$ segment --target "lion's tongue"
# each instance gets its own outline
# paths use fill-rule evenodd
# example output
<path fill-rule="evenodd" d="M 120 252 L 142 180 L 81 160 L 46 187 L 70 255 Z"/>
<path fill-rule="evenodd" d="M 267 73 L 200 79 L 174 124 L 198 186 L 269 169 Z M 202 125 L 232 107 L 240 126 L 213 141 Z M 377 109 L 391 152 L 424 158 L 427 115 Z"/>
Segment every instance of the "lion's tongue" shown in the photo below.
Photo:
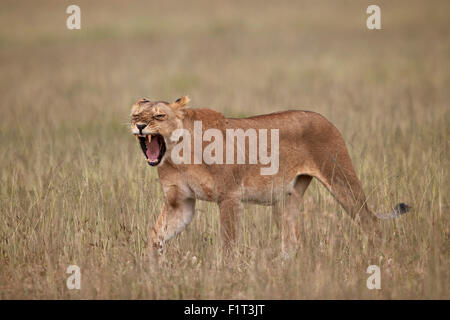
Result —
<path fill-rule="evenodd" d="M 157 136 L 152 138 L 149 144 L 147 141 L 147 151 L 146 153 L 149 160 L 154 161 L 158 159 L 160 151 L 160 148 Z"/>

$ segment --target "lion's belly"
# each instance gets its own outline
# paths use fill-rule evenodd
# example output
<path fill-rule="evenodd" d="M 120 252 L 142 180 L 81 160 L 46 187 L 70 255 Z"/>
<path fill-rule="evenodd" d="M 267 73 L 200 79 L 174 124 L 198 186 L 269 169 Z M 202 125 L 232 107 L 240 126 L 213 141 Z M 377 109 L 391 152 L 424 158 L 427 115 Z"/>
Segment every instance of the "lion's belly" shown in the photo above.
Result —
<path fill-rule="evenodd" d="M 269 185 L 263 185 L 258 187 L 241 185 L 240 190 L 230 191 L 230 193 L 218 192 L 214 192 L 218 189 L 213 188 L 215 187 L 199 183 L 191 183 L 190 187 L 194 194 L 196 199 L 207 201 L 218 202 L 223 199 L 230 198 L 238 198 L 242 201 L 263 205 L 272 205 L 282 197 L 283 192 L 285 193 L 290 191 L 292 186 L 288 185 L 282 187 L 276 187 Z"/>
<path fill-rule="evenodd" d="M 188 186 L 196 199 L 208 201 L 219 202 L 225 199 L 240 199 L 241 201 L 254 203 L 264 205 L 272 205 L 281 198 L 284 194 L 292 191 L 293 189 L 296 175 L 294 171 L 281 177 L 280 175 L 272 176 L 262 176 L 249 170 L 238 178 L 238 175 L 233 175 L 231 171 L 218 173 L 216 170 L 213 174 L 205 170 L 200 174 L 194 171 L 186 170 L 184 173 L 185 181 L 188 181 Z"/>
<path fill-rule="evenodd" d="M 291 192 L 294 185 L 294 179 L 282 183 L 267 179 L 256 179 L 253 177 L 246 179 L 243 180 L 239 187 L 233 188 L 229 185 L 221 184 L 216 180 L 198 180 L 192 181 L 189 185 L 194 194 L 197 199 L 201 200 L 217 202 L 227 198 L 237 198 L 243 201 L 263 205 L 272 205 L 282 197 L 284 193 Z"/>
<path fill-rule="evenodd" d="M 242 191 L 243 189 L 241 200 L 245 202 L 249 202 L 258 204 L 263 205 L 272 205 L 283 197 L 287 193 L 292 192 L 294 185 L 295 178 L 289 179 L 291 180 L 278 181 L 275 179 L 272 180 L 268 179 L 256 179 L 256 184 L 253 178 L 249 184 L 245 179 L 242 185 Z"/>

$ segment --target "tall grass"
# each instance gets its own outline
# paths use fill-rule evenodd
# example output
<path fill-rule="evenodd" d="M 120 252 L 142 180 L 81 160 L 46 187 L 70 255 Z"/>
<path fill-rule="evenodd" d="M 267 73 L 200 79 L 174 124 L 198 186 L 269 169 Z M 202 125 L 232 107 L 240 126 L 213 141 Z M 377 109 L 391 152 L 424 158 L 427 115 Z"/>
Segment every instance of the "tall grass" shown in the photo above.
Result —
<path fill-rule="evenodd" d="M 186 298 L 337 299 L 450 298 L 449 184 L 450 72 L 449 1 L 378 1 L 382 11 L 382 30 L 370 31 L 365 28 L 367 2 L 286 1 L 269 3 L 228 1 L 222 2 L 199 1 L 194 3 L 133 1 L 79 1 L 82 12 L 82 30 L 70 31 L 65 28 L 66 3 L 59 1 L 33 3 L 3 0 L 0 4 L 0 180 L 0 299 L 23 298 L 117 298 L 182 299 Z M 128 126 L 130 106 L 138 97 L 172 100 L 189 93 L 194 107 L 210 107 L 229 116 L 245 116 L 287 109 L 306 109 L 322 113 L 342 131 L 372 208 L 383 212 L 401 200 L 414 207 L 408 215 L 382 223 L 382 244 L 378 247 L 365 247 L 362 236 L 328 192 L 315 181 L 306 192 L 299 221 L 301 228 L 301 247 L 296 256 L 286 260 L 279 257 L 281 238 L 267 207 L 245 206 L 238 255 L 231 263 L 225 263 L 222 255 L 217 206 L 199 201 L 194 220 L 188 229 L 170 242 L 162 265 L 149 260 L 148 236 L 163 201 L 156 170 L 147 166 Z M 65 269 L 74 263 L 82 269 L 82 290 L 67 290 Z M 373 263 L 381 267 L 381 290 L 366 289 L 366 268 Z"/>

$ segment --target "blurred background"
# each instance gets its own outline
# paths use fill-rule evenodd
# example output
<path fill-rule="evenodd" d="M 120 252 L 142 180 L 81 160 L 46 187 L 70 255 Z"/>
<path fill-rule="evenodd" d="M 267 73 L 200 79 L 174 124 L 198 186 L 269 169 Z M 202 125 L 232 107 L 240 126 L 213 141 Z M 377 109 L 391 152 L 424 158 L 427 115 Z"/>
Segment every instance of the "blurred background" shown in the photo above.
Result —
<path fill-rule="evenodd" d="M 0 298 L 146 298 L 155 299 L 208 298 L 283 299 L 338 298 L 449 298 L 449 188 L 448 184 L 450 111 L 450 1 L 444 1 L 188 1 L 5 1 L 0 1 L 0 181 Z M 139 98 L 172 101 L 183 95 L 190 95 L 192 107 L 209 107 L 234 118 L 289 109 L 311 110 L 323 114 L 342 132 L 372 208 L 387 212 L 395 202 L 405 201 L 415 209 L 408 216 L 384 224 L 383 243 L 380 248 L 368 248 L 332 197 L 317 182 L 307 191 L 302 208 L 302 248 L 294 259 L 284 262 L 278 259 L 279 234 L 266 208 L 246 206 L 239 257 L 234 264 L 224 265 L 221 253 L 217 208 L 212 204 L 200 202 L 194 223 L 171 243 L 162 270 L 148 262 L 147 236 L 163 201 L 156 170 L 147 167 L 128 127 L 131 104 Z M 383 290 L 366 290 L 366 269 L 369 264 L 381 265 Z M 72 263 L 80 266 L 83 276 L 82 290 L 67 290 L 65 269 Z M 366 8 L 373 3 L 381 6 L 381 30 L 366 29 Z M 81 7 L 81 30 L 66 29 L 67 7 L 73 3 Z"/>

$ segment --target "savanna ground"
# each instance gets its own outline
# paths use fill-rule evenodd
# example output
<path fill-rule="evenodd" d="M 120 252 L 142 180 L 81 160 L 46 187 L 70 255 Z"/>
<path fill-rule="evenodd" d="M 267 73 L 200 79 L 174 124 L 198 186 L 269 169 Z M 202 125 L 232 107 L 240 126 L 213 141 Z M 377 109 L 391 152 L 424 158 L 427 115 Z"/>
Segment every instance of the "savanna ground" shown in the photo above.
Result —
<path fill-rule="evenodd" d="M 225 1 L 204 1 L 190 3 L 178 1 L 76 1 L 81 8 L 82 30 L 69 31 L 66 27 L 68 1 L 1 1 L 0 6 L 0 169 L 0 299 L 32 298 L 219 299 L 237 298 L 278 299 L 349 299 L 450 298 L 449 182 L 450 76 L 450 1 L 376 1 L 382 11 L 382 30 L 372 32 L 366 28 L 366 7 L 374 1 Z M 217 205 L 199 201 L 192 225 L 169 243 L 163 264 L 152 264 L 148 252 L 148 235 L 163 202 L 156 169 L 147 166 L 128 125 L 131 104 L 140 97 L 170 101 L 189 93 L 193 107 L 210 107 L 231 116 L 244 116 L 289 109 L 306 109 L 321 113 L 341 129 L 372 208 L 381 212 L 390 210 L 394 204 L 403 200 L 414 208 L 400 219 L 382 222 L 382 242 L 379 247 L 364 246 L 363 237 L 329 193 L 316 181 L 310 186 L 301 205 L 301 249 L 291 260 L 280 259 L 280 237 L 268 208 L 248 205 L 243 216 L 238 256 L 231 262 L 223 261 Z M 65 269 L 75 263 L 82 271 L 81 290 L 67 290 Z M 381 290 L 366 289 L 367 269 L 372 263 L 381 266 Z"/>

